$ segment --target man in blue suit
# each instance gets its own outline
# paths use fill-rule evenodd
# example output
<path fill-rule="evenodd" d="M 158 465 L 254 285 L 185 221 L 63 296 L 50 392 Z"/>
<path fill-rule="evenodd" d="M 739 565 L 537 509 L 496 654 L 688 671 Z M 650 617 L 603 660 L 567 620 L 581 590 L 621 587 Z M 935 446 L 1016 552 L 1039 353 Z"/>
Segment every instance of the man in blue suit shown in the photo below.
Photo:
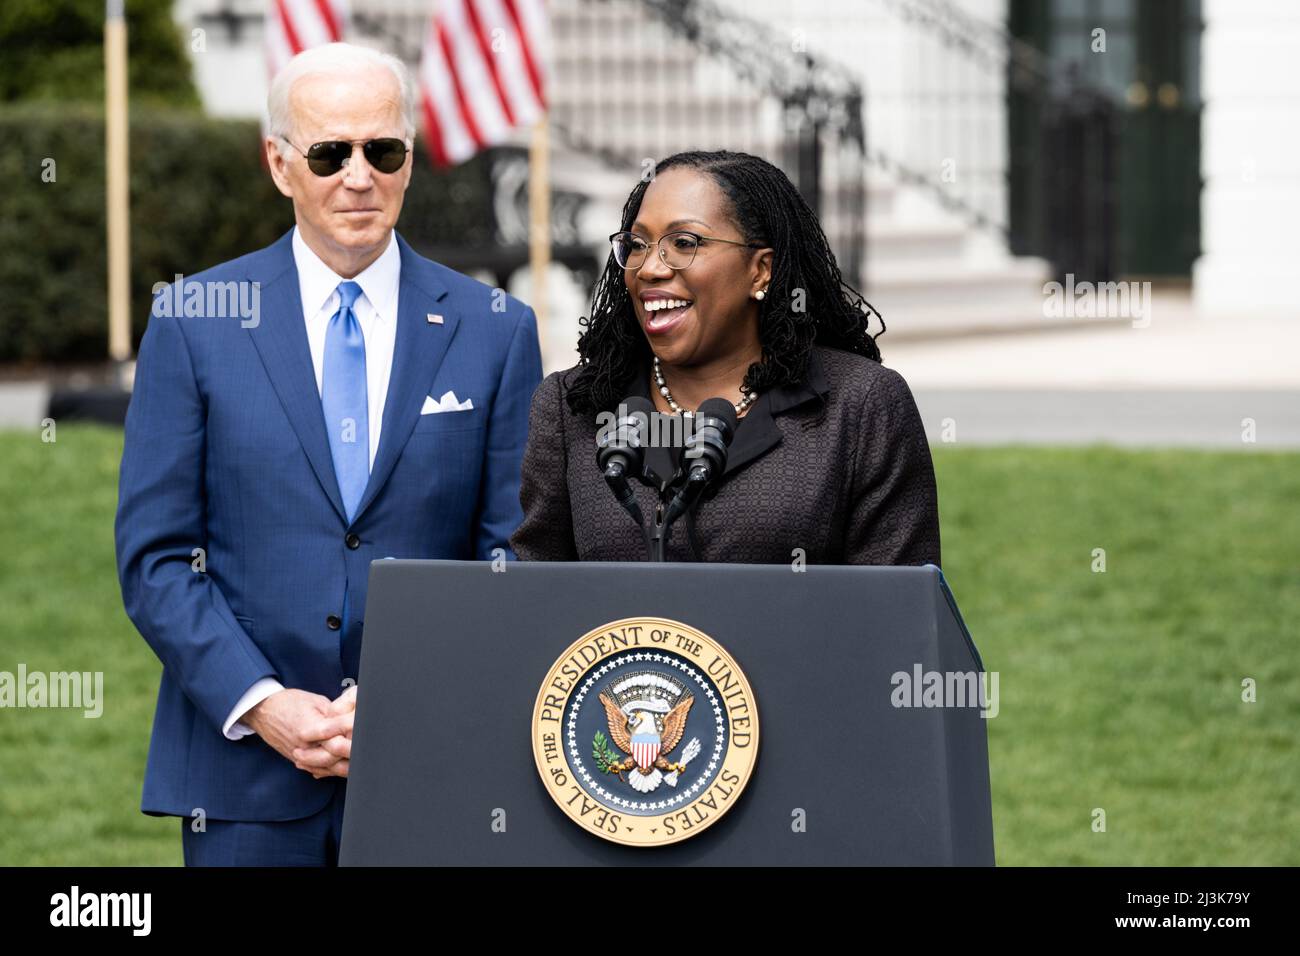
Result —
<path fill-rule="evenodd" d="M 370 561 L 380 558 L 505 559 L 510 535 L 521 519 L 518 490 L 530 399 L 541 376 L 535 313 L 517 300 L 416 254 L 393 230 L 412 171 L 413 87 L 400 60 L 360 48 L 335 43 L 303 52 L 276 76 L 268 100 L 267 159 L 277 186 L 294 204 L 296 227 L 273 245 L 161 289 L 141 346 L 126 428 L 116 529 L 119 574 L 127 613 L 164 664 L 141 803 L 144 813 L 180 816 L 187 865 L 329 865 L 337 861 Z"/>

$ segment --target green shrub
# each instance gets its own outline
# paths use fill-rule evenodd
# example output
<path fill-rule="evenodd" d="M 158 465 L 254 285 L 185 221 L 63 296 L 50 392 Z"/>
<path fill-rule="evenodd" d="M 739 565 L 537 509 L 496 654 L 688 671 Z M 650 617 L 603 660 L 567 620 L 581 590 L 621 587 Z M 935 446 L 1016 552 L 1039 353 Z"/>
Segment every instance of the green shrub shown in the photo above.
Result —
<path fill-rule="evenodd" d="M 104 0 L 4 0 L 0 5 L 0 102 L 31 100 L 102 104 L 104 97 Z M 128 81 L 132 103 L 200 108 L 186 47 L 187 39 L 172 18 L 173 0 L 127 0 L 125 6 L 128 42 Z"/>

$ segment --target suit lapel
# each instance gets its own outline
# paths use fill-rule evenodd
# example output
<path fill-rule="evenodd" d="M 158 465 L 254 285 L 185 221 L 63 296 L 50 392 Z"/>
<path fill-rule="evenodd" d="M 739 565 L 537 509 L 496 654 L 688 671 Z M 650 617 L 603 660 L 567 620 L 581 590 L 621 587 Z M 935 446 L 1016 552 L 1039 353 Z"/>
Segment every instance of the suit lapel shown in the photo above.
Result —
<path fill-rule="evenodd" d="M 782 434 L 772 417 L 770 403 L 771 397 L 769 392 L 763 392 L 739 423 L 728 452 L 724 475 L 729 475 L 763 455 L 782 441 Z"/>
<path fill-rule="evenodd" d="M 292 259 L 291 232 L 270 248 L 271 264 L 264 274 L 253 278 L 261 282 L 261 317 L 257 326 L 248 330 L 293 429 L 325 494 L 342 520 L 346 519 L 333 464 L 307 338 L 297 274 Z"/>
<path fill-rule="evenodd" d="M 743 419 L 730 447 L 724 475 L 728 475 L 765 454 L 782 441 L 782 433 L 775 421 L 776 416 L 816 398 L 825 396 L 829 390 L 817 350 L 809 352 L 803 380 L 762 393 Z"/>
<path fill-rule="evenodd" d="M 448 293 L 427 262 L 415 254 L 395 232 L 401 254 L 401 266 L 395 348 L 378 449 L 370 478 L 353 520 L 359 519 L 387 481 L 418 420 L 421 408 L 460 322 L 459 317 L 444 304 L 437 309 L 443 317 L 441 324 L 427 321 L 430 310 Z"/>

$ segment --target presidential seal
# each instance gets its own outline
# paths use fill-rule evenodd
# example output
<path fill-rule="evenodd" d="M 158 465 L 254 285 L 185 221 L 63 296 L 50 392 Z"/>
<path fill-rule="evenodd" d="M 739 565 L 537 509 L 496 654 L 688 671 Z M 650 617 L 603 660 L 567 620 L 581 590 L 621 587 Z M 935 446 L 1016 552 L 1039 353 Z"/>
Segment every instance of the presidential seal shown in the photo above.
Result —
<path fill-rule="evenodd" d="M 532 725 L 534 759 L 546 790 L 569 817 L 587 831 L 608 840 L 632 846 L 665 845 L 693 837 L 717 821 L 738 800 L 752 772 L 758 752 L 759 722 L 751 686 L 731 656 L 713 638 L 683 623 L 659 618 L 628 618 L 590 631 L 569 647 L 548 672 L 536 700 Z"/>

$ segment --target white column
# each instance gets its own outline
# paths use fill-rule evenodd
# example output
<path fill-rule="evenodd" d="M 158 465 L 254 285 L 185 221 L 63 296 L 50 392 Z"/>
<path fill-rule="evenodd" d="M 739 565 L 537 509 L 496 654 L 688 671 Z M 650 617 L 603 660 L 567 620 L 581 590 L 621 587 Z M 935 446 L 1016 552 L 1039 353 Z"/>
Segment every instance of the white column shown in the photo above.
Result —
<path fill-rule="evenodd" d="M 1295 70 L 1300 43 L 1300 5 L 1289 0 L 1260 0 L 1247 4 L 1226 0 L 1204 0 L 1205 30 L 1202 47 L 1202 81 L 1205 106 L 1202 129 L 1202 173 L 1205 183 L 1201 200 L 1203 253 L 1193 268 L 1193 294 L 1197 309 L 1206 314 L 1241 315 L 1247 312 L 1285 312 L 1300 318 L 1300 280 L 1296 279 L 1300 221 L 1300 71 Z"/>

